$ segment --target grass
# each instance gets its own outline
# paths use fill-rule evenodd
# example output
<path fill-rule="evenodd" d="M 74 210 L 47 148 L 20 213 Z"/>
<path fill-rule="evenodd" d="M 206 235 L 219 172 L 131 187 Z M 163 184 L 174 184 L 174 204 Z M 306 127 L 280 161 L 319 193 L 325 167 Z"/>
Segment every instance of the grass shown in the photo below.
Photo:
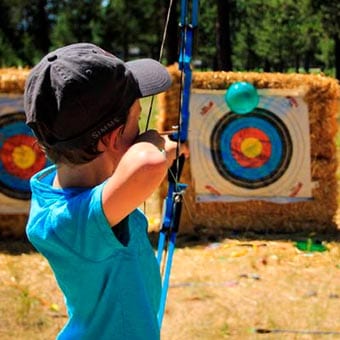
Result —
<path fill-rule="evenodd" d="M 259 339 L 340 339 L 340 233 L 329 235 L 286 234 L 282 235 L 256 234 L 248 232 L 241 235 L 229 234 L 218 240 L 207 234 L 194 242 L 185 235 L 179 236 L 175 253 L 166 310 L 162 328 L 162 340 L 174 340 Z M 52 340 L 67 320 L 63 299 L 46 260 L 39 254 L 24 240 L 0 240 L 0 340 Z M 295 242 L 310 238 L 322 241 L 328 249 L 323 252 L 306 252 L 298 250 Z M 147 211 L 154 231 L 159 219 L 158 203 L 155 197 L 147 202 Z M 157 233 L 150 233 L 153 244 L 157 243 Z M 263 335 L 259 330 L 270 333 Z M 149 103 L 143 100 L 143 107 Z M 142 124 L 146 121 L 143 113 Z M 340 146 L 340 136 L 336 140 Z"/>
<path fill-rule="evenodd" d="M 253 235 L 253 237 L 239 239 L 227 238 L 218 243 L 207 243 L 194 247 L 178 249 L 174 263 L 174 272 L 172 276 L 172 288 L 169 293 L 169 301 L 163 329 L 166 339 L 222 339 L 230 336 L 240 339 L 251 335 L 255 336 L 254 329 L 259 328 L 271 329 L 310 330 L 331 330 L 340 332 L 340 324 L 337 316 L 340 299 L 340 247 L 337 241 L 328 242 L 329 251 L 322 253 L 304 253 L 297 250 L 294 241 L 277 236 L 277 240 Z M 177 320 L 181 333 L 170 335 L 171 330 L 175 327 L 173 316 L 185 315 L 186 320 Z"/>
<path fill-rule="evenodd" d="M 190 244 L 184 237 L 179 237 L 178 247 L 175 253 L 166 311 L 162 328 L 163 340 L 205 339 L 210 340 L 230 338 L 243 339 L 250 337 L 255 340 L 264 336 L 255 332 L 256 329 L 281 330 L 283 339 L 319 339 L 320 335 L 311 333 L 316 332 L 339 332 L 327 335 L 327 340 L 340 337 L 339 304 L 340 306 L 340 235 L 316 236 L 324 239 L 328 251 L 311 253 L 299 251 L 294 242 L 305 235 L 258 235 L 250 234 L 237 238 L 229 236 L 212 243 L 206 240 Z M 66 313 L 61 296 L 47 262 L 23 240 L 0 243 L 0 338 L 4 340 L 15 339 L 24 340 L 52 339 L 66 320 Z M 302 334 L 291 333 L 293 330 Z"/>

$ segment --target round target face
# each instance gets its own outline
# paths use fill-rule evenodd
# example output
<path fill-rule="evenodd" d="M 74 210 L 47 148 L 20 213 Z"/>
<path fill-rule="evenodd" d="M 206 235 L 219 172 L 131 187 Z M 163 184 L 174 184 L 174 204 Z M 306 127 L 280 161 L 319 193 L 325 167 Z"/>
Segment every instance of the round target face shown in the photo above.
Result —
<path fill-rule="evenodd" d="M 30 190 L 29 179 L 37 172 L 47 165 L 47 159 L 42 151 L 36 143 L 36 140 L 31 131 L 25 123 L 25 117 L 24 113 L 18 112 L 19 113 L 7 114 L 0 117 L 0 148 L 1 152 L 0 157 L 0 192 L 10 197 L 25 200 L 30 199 L 31 194 Z"/>
<path fill-rule="evenodd" d="M 284 174 L 288 167 L 291 159 L 292 151 L 292 141 L 288 130 L 279 117 L 264 109 L 257 108 L 247 115 L 239 115 L 233 112 L 226 113 L 217 123 L 213 129 L 210 137 L 212 158 L 215 166 L 222 177 L 234 184 L 240 187 L 251 189 L 256 189 L 265 187 L 275 182 Z"/>

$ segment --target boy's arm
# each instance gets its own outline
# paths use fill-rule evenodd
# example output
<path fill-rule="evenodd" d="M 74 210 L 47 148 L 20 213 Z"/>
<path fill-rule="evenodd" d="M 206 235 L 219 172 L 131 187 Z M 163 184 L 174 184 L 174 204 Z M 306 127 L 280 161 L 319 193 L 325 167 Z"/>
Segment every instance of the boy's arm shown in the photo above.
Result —
<path fill-rule="evenodd" d="M 140 137 L 138 141 L 129 148 L 120 161 L 116 169 L 112 175 L 108 180 L 103 190 L 102 200 L 104 212 L 110 224 L 114 226 L 146 200 L 160 184 L 167 174 L 167 169 L 172 163 L 176 156 L 176 151 L 177 143 L 171 141 L 167 139 L 162 143 L 165 147 L 158 147 L 159 143 L 155 143 L 146 140 Z"/>

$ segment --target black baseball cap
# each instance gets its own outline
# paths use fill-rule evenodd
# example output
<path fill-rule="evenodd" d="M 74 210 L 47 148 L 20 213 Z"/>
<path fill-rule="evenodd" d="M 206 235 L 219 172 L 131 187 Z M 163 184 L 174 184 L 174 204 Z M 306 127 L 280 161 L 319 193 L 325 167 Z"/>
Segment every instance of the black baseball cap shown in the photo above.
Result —
<path fill-rule="evenodd" d="M 136 99 L 153 95 L 167 90 L 171 84 L 171 79 L 165 67 L 157 61 L 152 59 L 141 59 L 125 62 L 97 46 L 89 43 L 76 43 L 58 49 L 46 55 L 32 70 L 26 82 L 24 96 L 24 105 L 26 116 L 26 122 L 43 145 L 50 146 L 62 143 L 67 146 L 75 147 L 90 143 L 95 141 L 109 131 L 125 123 L 129 109 Z"/>

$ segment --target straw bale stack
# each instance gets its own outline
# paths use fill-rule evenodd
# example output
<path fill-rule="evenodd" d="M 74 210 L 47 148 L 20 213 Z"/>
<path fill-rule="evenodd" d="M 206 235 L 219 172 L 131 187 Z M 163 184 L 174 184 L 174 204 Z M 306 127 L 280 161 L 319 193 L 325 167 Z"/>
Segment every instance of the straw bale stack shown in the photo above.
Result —
<path fill-rule="evenodd" d="M 185 197 L 185 203 L 180 230 L 184 233 L 199 232 L 202 228 L 214 232 L 219 230 L 292 232 L 297 231 L 328 231 L 336 229 L 335 217 L 337 209 L 337 181 L 336 177 L 337 165 L 335 138 L 337 130 L 337 123 L 336 116 L 340 90 L 337 81 L 332 78 L 318 75 L 242 72 L 193 72 L 193 79 L 192 88 L 197 89 L 226 89 L 235 81 L 246 81 L 253 84 L 257 89 L 291 89 L 303 87 L 306 91 L 305 98 L 309 111 L 311 158 L 311 174 L 314 185 L 312 192 L 313 200 L 304 202 L 281 204 L 257 200 L 233 203 L 225 202 L 199 203 L 195 201 L 195 193 L 193 180 L 190 173 L 190 166 L 186 164 L 181 181 L 189 184 Z M 172 126 L 176 125 L 179 108 L 180 75 L 176 64 L 167 68 L 173 79 L 173 86 L 165 93 L 158 96 L 159 106 L 158 130 L 169 130 Z M 164 197 L 168 186 L 165 181 L 160 192 L 160 199 Z"/>
<path fill-rule="evenodd" d="M 339 96 L 339 88 L 337 82 L 333 79 L 318 75 L 252 73 L 230 72 L 193 72 L 193 88 L 202 89 L 225 89 L 232 83 L 236 81 L 247 81 L 254 84 L 258 89 L 269 88 L 293 88 L 302 86 L 308 89 L 305 98 L 308 105 L 310 125 L 311 167 L 312 180 L 318 185 L 313 189 L 314 201 L 285 204 L 278 204 L 261 201 L 251 201 L 243 203 L 195 203 L 195 193 L 190 171 L 189 161 L 185 165 L 182 177 L 182 181 L 189 184 L 185 197 L 185 205 L 182 218 L 181 231 L 190 233 L 205 227 L 215 231 L 225 229 L 242 231 L 246 230 L 261 231 L 326 231 L 336 227 L 334 220 L 337 208 L 337 183 L 336 174 L 337 166 L 336 149 L 334 139 L 337 129 L 336 113 Z M 177 64 L 168 68 L 173 80 L 173 85 L 166 93 L 159 95 L 158 101 L 160 114 L 158 122 L 158 130 L 170 130 L 177 122 L 179 106 L 180 74 L 177 70 Z M 0 69 L 0 93 L 23 93 L 25 81 L 30 69 L 18 68 Z M 0 237 L 22 237 L 28 214 L 6 214 L 2 213 L 0 217 Z M 160 197 L 164 197 L 167 183 L 163 183 Z"/>
<path fill-rule="evenodd" d="M 12 67 L 14 68 L 6 68 L 0 69 L 0 93 L 23 93 L 26 79 L 30 70 L 27 68 L 16 68 Z"/>
<path fill-rule="evenodd" d="M 20 94 L 24 92 L 25 82 L 29 72 L 29 68 L 16 68 L 6 68 L 0 69 L 0 93 Z M 27 218 L 27 213 L 10 213 L 2 212 L 0 215 L 0 238 L 11 238 L 9 237 L 19 238 L 24 235 L 24 229 L 26 224 Z"/>

